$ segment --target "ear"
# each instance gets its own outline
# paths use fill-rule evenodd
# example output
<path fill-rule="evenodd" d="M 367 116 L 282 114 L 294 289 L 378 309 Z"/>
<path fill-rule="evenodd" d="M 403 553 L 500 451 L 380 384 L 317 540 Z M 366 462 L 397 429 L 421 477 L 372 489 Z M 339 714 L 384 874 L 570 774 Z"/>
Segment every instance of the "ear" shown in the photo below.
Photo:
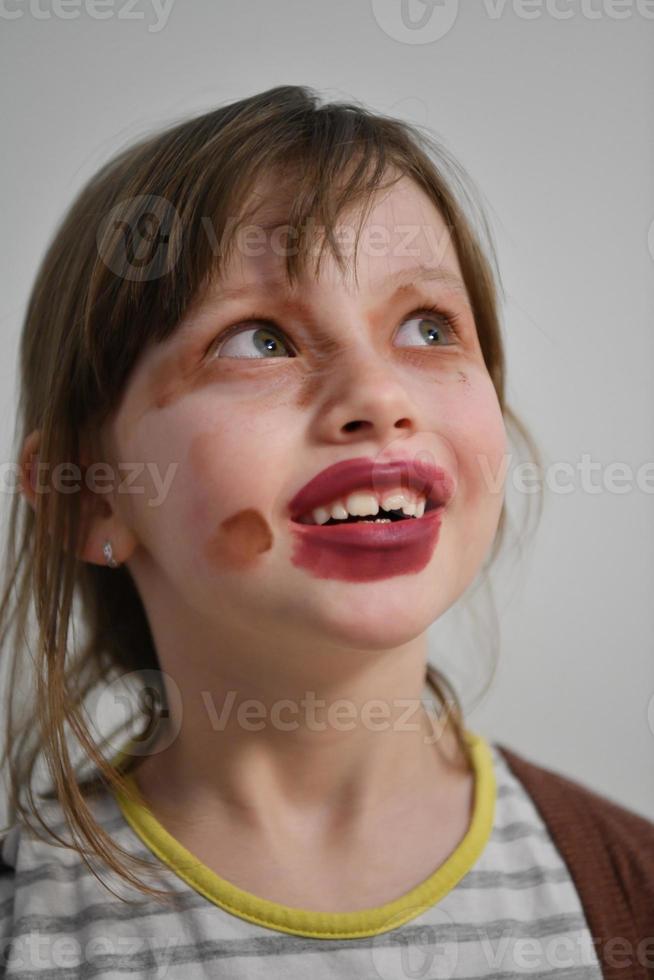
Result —
<path fill-rule="evenodd" d="M 106 561 L 103 550 L 106 541 L 110 540 L 115 560 L 121 565 L 130 556 L 137 544 L 136 537 L 113 509 L 106 493 L 99 493 L 86 477 L 91 458 L 90 448 L 86 443 L 81 451 L 80 478 L 77 483 L 81 495 L 81 531 L 77 557 L 84 561 L 105 565 Z M 21 493 L 36 512 L 39 493 L 45 492 L 46 482 L 40 464 L 39 448 L 41 439 L 40 430 L 33 430 L 25 439 L 19 460 Z"/>

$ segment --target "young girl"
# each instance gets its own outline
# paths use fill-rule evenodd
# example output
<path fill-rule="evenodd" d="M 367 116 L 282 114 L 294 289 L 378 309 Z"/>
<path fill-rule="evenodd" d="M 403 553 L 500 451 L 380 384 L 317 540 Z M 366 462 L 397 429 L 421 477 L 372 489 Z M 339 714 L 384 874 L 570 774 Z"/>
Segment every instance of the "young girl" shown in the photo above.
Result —
<path fill-rule="evenodd" d="M 172 127 L 125 150 L 97 173 L 75 201 L 47 251 L 29 302 L 20 348 L 19 483 L 11 514 L 1 637 L 16 650 L 7 684 L 6 759 L 10 790 L 0 878 L 1 961 L 7 977 L 481 977 L 535 973 L 540 977 L 646 977 L 654 967 L 654 824 L 468 728 L 454 690 L 428 660 L 427 630 L 489 566 L 503 537 L 507 425 L 534 447 L 505 401 L 505 373 L 492 245 L 461 170 L 441 146 L 416 128 L 352 104 L 322 104 L 304 87 L 280 86 Z M 103 712 L 124 722 L 117 733 L 100 732 Z M 39 762 L 51 779 L 35 791 Z M 36 638 L 26 659 L 31 608 Z"/>

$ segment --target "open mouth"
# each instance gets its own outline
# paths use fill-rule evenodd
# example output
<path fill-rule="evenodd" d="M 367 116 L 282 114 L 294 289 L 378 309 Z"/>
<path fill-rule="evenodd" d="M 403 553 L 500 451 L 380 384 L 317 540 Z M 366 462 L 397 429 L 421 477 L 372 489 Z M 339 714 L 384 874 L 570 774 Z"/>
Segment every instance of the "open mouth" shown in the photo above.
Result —
<path fill-rule="evenodd" d="M 415 515 L 407 515 L 401 510 L 397 510 L 383 511 L 380 507 L 380 515 L 373 517 L 366 517 L 355 515 L 349 515 L 344 519 L 340 519 L 331 517 L 320 526 L 333 526 L 360 523 L 365 523 L 378 524 L 420 520 L 422 518 Z M 435 505 L 431 504 L 425 508 L 425 514 L 434 509 Z M 301 520 L 300 523 L 315 523 L 315 522 L 307 520 Z"/>
<path fill-rule="evenodd" d="M 445 506 L 443 501 L 412 493 L 396 494 L 394 490 L 390 499 L 383 493 L 376 499 L 369 492 L 338 498 L 314 508 L 310 515 L 305 512 L 292 518 L 294 543 L 292 563 L 306 569 L 319 578 L 330 578 L 353 582 L 369 582 L 417 572 L 426 567 L 431 559 L 439 537 Z M 350 509 L 363 511 L 359 513 L 348 513 Z"/>
<path fill-rule="evenodd" d="M 291 522 L 308 530 L 313 528 L 312 540 L 325 545 L 333 540 L 354 542 L 359 547 L 369 547 L 373 538 L 380 547 L 384 542 L 391 546 L 410 540 L 416 535 L 408 529 L 422 520 L 425 532 L 439 521 L 440 514 L 454 494 L 455 482 L 448 472 L 427 462 L 401 458 L 382 460 L 361 457 L 338 462 L 320 472 L 294 495 L 288 506 Z M 331 529 L 330 534 L 320 537 L 320 527 Z M 352 525 L 367 525 L 360 535 Z M 341 526 L 342 534 L 332 531 Z M 388 525 L 403 525 L 394 529 Z M 374 527 L 376 534 L 368 534 Z"/>
<path fill-rule="evenodd" d="M 422 497 L 411 499 L 391 499 L 386 506 L 379 503 L 371 505 L 368 497 L 363 505 L 356 494 L 344 501 L 340 500 L 329 506 L 316 507 L 310 514 L 302 515 L 296 519 L 296 523 L 315 525 L 326 527 L 361 523 L 376 524 L 386 524 L 399 522 L 421 520 L 424 515 L 435 509 L 437 505 L 435 501 Z M 368 511 L 364 513 L 356 513 L 357 510 Z"/>

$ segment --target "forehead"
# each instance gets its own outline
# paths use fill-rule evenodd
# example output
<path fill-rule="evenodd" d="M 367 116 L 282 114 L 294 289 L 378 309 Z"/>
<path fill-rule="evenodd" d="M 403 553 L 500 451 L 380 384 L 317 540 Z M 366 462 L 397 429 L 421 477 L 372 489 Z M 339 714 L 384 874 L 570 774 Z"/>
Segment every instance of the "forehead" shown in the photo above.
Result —
<path fill-rule="evenodd" d="M 239 287 L 246 289 L 258 283 L 264 288 L 279 289 L 292 293 L 301 289 L 304 295 L 310 287 L 336 286 L 349 292 L 369 288 L 374 292 L 385 281 L 415 266 L 438 266 L 460 277 L 461 272 L 449 229 L 435 204 L 424 191 L 408 178 L 402 176 L 392 187 L 377 191 L 370 200 L 364 216 L 361 204 L 352 206 L 338 217 L 333 226 L 336 247 L 344 260 L 344 268 L 340 267 L 329 241 L 325 240 L 325 226 L 312 216 L 302 230 L 290 224 L 287 216 L 289 209 L 288 190 L 274 196 L 266 184 L 259 187 L 253 197 L 258 203 L 238 228 L 229 257 L 211 279 L 212 292 L 225 298 L 239 298 Z M 308 238 L 310 262 L 301 286 L 287 282 L 285 272 L 285 260 L 289 250 L 296 249 L 300 231 Z M 319 257 L 320 261 L 315 276 L 313 263 Z"/>

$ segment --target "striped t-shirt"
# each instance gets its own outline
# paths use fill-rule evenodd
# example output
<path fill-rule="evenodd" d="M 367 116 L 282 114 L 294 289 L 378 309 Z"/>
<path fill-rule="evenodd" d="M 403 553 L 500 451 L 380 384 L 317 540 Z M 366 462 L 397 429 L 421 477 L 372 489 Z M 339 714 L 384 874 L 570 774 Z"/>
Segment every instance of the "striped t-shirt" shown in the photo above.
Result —
<path fill-rule="evenodd" d="M 187 980 L 216 977 L 232 980 L 333 980 L 388 980 L 533 976 L 563 980 L 599 980 L 602 975 L 584 912 L 567 868 L 533 802 L 492 742 L 467 730 L 476 777 L 473 810 L 467 833 L 442 865 L 414 889 L 394 901 L 369 910 L 337 913 L 290 908 L 243 891 L 204 865 L 167 832 L 148 809 L 105 791 L 90 802 L 95 816 L 116 842 L 133 853 L 160 859 L 160 874 L 151 883 L 175 889 L 174 908 L 137 892 L 107 868 L 93 865 L 116 893 L 140 900 L 129 905 L 107 891 L 73 850 L 42 841 L 15 825 L 5 838 L 1 856 L 10 869 L 0 876 L 0 962 L 10 980 L 146 977 Z M 65 829 L 57 800 L 47 800 L 41 810 L 45 820 L 59 832 Z"/>

